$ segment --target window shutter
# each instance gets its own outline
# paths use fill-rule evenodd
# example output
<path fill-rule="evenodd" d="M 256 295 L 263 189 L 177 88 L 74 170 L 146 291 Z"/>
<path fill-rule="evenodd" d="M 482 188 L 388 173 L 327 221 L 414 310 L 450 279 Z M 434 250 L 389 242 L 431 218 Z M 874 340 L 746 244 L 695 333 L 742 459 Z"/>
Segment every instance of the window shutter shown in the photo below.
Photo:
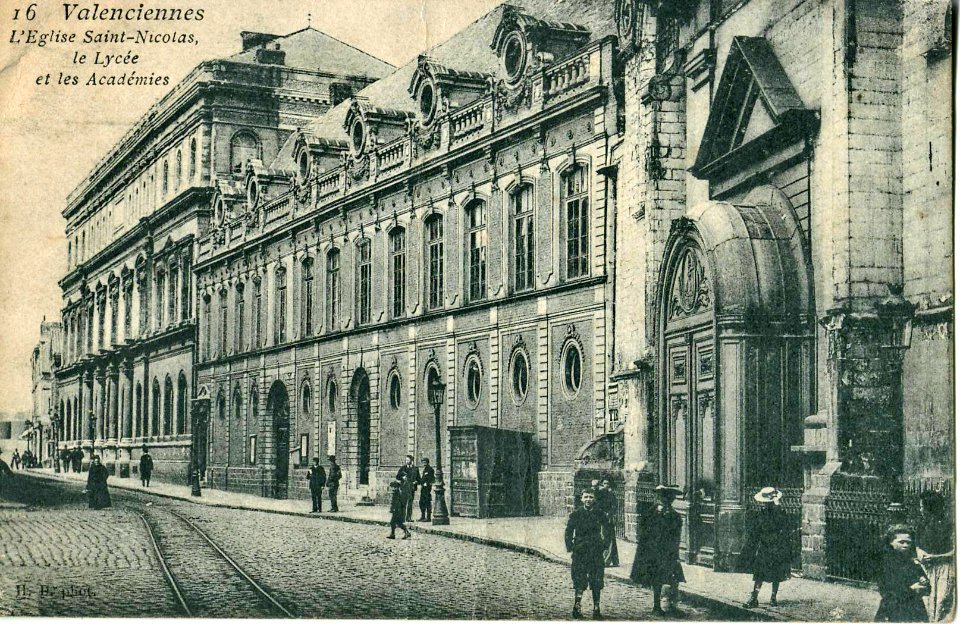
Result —
<path fill-rule="evenodd" d="M 503 233 L 504 217 L 503 194 L 499 187 L 495 186 L 492 191 L 487 214 L 487 296 L 492 298 L 502 294 L 503 280 L 503 248 L 508 239 Z"/>
<path fill-rule="evenodd" d="M 535 260 L 536 264 L 535 275 L 536 286 L 555 284 L 557 280 L 554 255 L 553 251 L 556 245 L 554 238 L 555 224 L 559 207 L 554 208 L 552 175 L 548 167 L 541 167 L 540 174 L 536 186 L 536 202 L 534 218 L 535 228 Z"/>

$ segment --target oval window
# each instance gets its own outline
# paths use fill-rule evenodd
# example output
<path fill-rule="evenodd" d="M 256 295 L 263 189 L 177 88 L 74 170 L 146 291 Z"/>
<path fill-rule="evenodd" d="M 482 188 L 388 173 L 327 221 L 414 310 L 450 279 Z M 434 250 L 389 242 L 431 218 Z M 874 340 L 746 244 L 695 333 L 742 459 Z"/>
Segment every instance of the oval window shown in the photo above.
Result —
<path fill-rule="evenodd" d="M 521 75 L 525 61 L 524 48 L 523 42 L 519 35 L 513 35 L 507 43 L 504 49 L 503 59 L 504 65 L 508 78 L 512 81 L 517 80 Z"/>
<path fill-rule="evenodd" d="M 389 390 L 390 404 L 394 410 L 398 410 L 401 405 L 401 383 L 399 375 L 395 373 L 390 378 Z"/>
<path fill-rule="evenodd" d="M 256 208 L 259 198 L 259 190 L 256 181 L 251 181 L 248 190 L 248 203 L 251 208 Z"/>
<path fill-rule="evenodd" d="M 479 403 L 481 394 L 482 382 L 482 375 L 479 363 L 476 358 L 471 358 L 467 365 L 466 385 L 467 387 L 467 401 L 471 408 L 475 408 Z"/>
<path fill-rule="evenodd" d="M 335 382 L 331 380 L 328 384 L 327 388 L 328 400 L 328 407 L 330 412 L 332 413 L 336 412 L 337 404 L 337 386 Z"/>
<path fill-rule="evenodd" d="M 299 172 L 300 182 L 302 183 L 306 181 L 309 173 L 310 163 L 308 154 L 305 152 L 301 154 L 299 161 Z"/>
<path fill-rule="evenodd" d="M 420 111 L 425 123 L 429 123 L 433 116 L 435 108 L 435 94 L 433 86 L 429 84 L 424 84 L 420 92 L 419 103 Z"/>
<path fill-rule="evenodd" d="M 523 351 L 519 350 L 514 354 L 512 369 L 512 381 L 514 397 L 515 401 L 518 405 L 523 403 L 527 395 L 529 370 L 527 359 Z"/>
<path fill-rule="evenodd" d="M 351 127 L 351 134 L 352 146 L 355 153 L 359 154 L 362 152 L 364 144 L 364 128 L 361 120 L 356 120 Z"/>
<path fill-rule="evenodd" d="M 582 357 L 579 348 L 572 342 L 566 347 L 563 359 L 564 373 L 564 388 L 567 394 L 571 396 L 576 396 L 580 389 L 582 382 Z"/>

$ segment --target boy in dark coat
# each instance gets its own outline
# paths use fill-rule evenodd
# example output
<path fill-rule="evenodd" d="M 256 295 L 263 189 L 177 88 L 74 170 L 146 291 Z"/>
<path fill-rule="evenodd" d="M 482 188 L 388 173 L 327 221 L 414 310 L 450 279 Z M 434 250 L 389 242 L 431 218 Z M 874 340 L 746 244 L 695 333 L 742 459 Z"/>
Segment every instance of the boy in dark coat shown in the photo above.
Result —
<path fill-rule="evenodd" d="M 322 512 L 322 500 L 323 490 L 327 480 L 325 469 L 319 463 L 319 458 L 314 458 L 313 464 L 308 470 L 308 478 L 312 501 L 312 513 L 318 513 Z"/>
<path fill-rule="evenodd" d="M 108 471 L 101 463 L 100 456 L 96 455 L 92 459 L 89 471 L 86 492 L 88 495 L 88 507 L 94 509 L 103 509 L 111 506 L 111 501 L 107 486 Z"/>
<path fill-rule="evenodd" d="M 401 483 L 395 480 L 390 483 L 391 500 L 390 509 L 391 514 L 390 527 L 390 534 L 386 537 L 389 539 L 395 539 L 395 530 L 398 528 L 403 529 L 404 535 L 401 539 L 409 539 L 411 535 L 404 522 L 406 511 L 406 499 L 401 490 Z"/>
<path fill-rule="evenodd" d="M 682 492 L 677 486 L 658 485 L 654 490 L 658 501 L 641 513 L 638 519 L 636 556 L 631 573 L 631 579 L 642 585 L 651 587 L 653 591 L 653 607 L 652 612 L 656 615 L 664 615 L 661 605 L 661 595 L 663 584 L 668 586 L 668 609 L 675 612 L 679 583 L 686 580 L 679 562 L 679 547 L 682 525 L 682 518 L 672 507 L 672 502 Z"/>
<path fill-rule="evenodd" d="M 342 477 L 342 473 L 334 455 L 329 456 L 330 468 L 327 478 L 327 484 L 329 500 L 331 505 L 331 512 L 339 512 L 337 497 L 340 481 Z"/>
<path fill-rule="evenodd" d="M 878 622 L 928 622 L 928 616 L 922 597 L 930 594 L 930 583 L 928 578 L 916 557 L 916 551 L 913 541 L 913 530 L 904 525 L 894 525 L 887 530 L 884 539 L 883 571 L 878 581 L 878 590 L 881 596 L 881 601 L 874 620 Z"/>
<path fill-rule="evenodd" d="M 427 522 L 431 521 L 432 511 L 432 487 L 435 481 L 435 472 L 427 458 L 422 458 L 419 483 L 420 489 L 420 498 L 419 503 L 421 514 L 419 521 L 423 522 Z"/>
<path fill-rule="evenodd" d="M 774 487 L 764 487 L 753 497 L 763 505 L 754 518 L 744 551 L 744 562 L 753 575 L 754 586 L 750 597 L 743 607 L 750 608 L 758 606 L 758 595 L 764 581 L 771 583 L 770 606 L 777 606 L 777 596 L 780 582 L 787 580 L 790 576 L 791 560 L 791 531 L 789 518 L 780 505 L 782 493 Z"/>
<path fill-rule="evenodd" d="M 412 514 L 413 502 L 417 486 L 420 479 L 420 475 L 418 470 L 414 463 L 414 459 L 412 455 L 406 455 L 405 464 L 399 469 L 395 479 L 400 482 L 401 491 L 404 497 L 405 513 L 405 521 L 412 521 Z"/>
<path fill-rule="evenodd" d="M 139 463 L 139 468 L 141 480 L 144 487 L 149 487 L 154 465 L 153 460 L 148 448 L 144 445 Z"/>
<path fill-rule="evenodd" d="M 581 601 L 583 592 L 589 586 L 592 594 L 594 619 L 600 619 L 600 597 L 604 582 L 604 552 L 611 533 L 606 515 L 595 505 L 595 494 L 593 490 L 587 489 L 582 492 L 581 497 L 582 506 L 571 513 L 568 519 L 565 532 L 565 549 L 572 554 L 571 572 L 574 590 L 573 618 L 582 618 Z"/>

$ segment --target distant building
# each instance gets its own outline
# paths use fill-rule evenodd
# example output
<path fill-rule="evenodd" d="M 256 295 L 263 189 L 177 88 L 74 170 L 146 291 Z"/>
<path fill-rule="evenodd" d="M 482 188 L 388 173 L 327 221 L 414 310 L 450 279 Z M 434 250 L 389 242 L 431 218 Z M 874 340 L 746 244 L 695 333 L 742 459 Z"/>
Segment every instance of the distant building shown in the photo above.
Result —
<path fill-rule="evenodd" d="M 190 401 L 194 394 L 195 294 L 192 269 L 196 255 L 196 240 L 207 232 L 215 189 L 251 161 L 271 160 L 297 127 L 392 69 L 389 65 L 309 27 L 285 36 L 242 32 L 243 50 L 230 57 L 201 63 L 143 116 L 69 197 L 65 210 L 68 269 L 60 283 L 63 292 L 64 364 L 57 374 L 63 418 L 62 445 L 101 454 L 109 471 L 127 476 L 144 443 L 152 446 L 157 478 L 186 480 L 191 440 Z"/>
<path fill-rule="evenodd" d="M 41 463 L 49 466 L 49 460 L 56 451 L 55 433 L 51 427 L 59 416 L 55 375 L 57 367 L 61 364 L 62 326 L 59 322 L 42 321 L 40 328 L 40 339 L 31 356 L 32 400 L 32 416 L 30 420 L 32 424 L 28 434 L 28 447 Z"/>

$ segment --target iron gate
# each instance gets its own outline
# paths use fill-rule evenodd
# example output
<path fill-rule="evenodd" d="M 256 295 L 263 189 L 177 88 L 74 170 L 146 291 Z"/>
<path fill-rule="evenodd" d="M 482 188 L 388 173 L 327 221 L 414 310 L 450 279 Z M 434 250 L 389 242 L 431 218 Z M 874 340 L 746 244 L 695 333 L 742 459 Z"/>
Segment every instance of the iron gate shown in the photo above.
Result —
<path fill-rule="evenodd" d="M 613 517 L 614 527 L 618 538 L 626 539 L 625 530 L 625 497 L 624 492 L 625 488 L 623 476 L 620 472 L 612 472 L 599 469 L 580 469 L 575 473 L 574 484 L 574 507 L 580 507 L 580 495 L 582 491 L 591 487 L 592 481 L 601 481 L 606 478 L 610 483 L 611 489 L 615 496 L 615 507 Z"/>
<path fill-rule="evenodd" d="M 882 537 L 891 520 L 888 508 L 892 499 L 890 487 L 878 478 L 837 474 L 832 478 L 830 494 L 826 503 L 826 544 L 827 576 L 838 579 L 866 582 L 874 582 L 880 570 Z"/>

